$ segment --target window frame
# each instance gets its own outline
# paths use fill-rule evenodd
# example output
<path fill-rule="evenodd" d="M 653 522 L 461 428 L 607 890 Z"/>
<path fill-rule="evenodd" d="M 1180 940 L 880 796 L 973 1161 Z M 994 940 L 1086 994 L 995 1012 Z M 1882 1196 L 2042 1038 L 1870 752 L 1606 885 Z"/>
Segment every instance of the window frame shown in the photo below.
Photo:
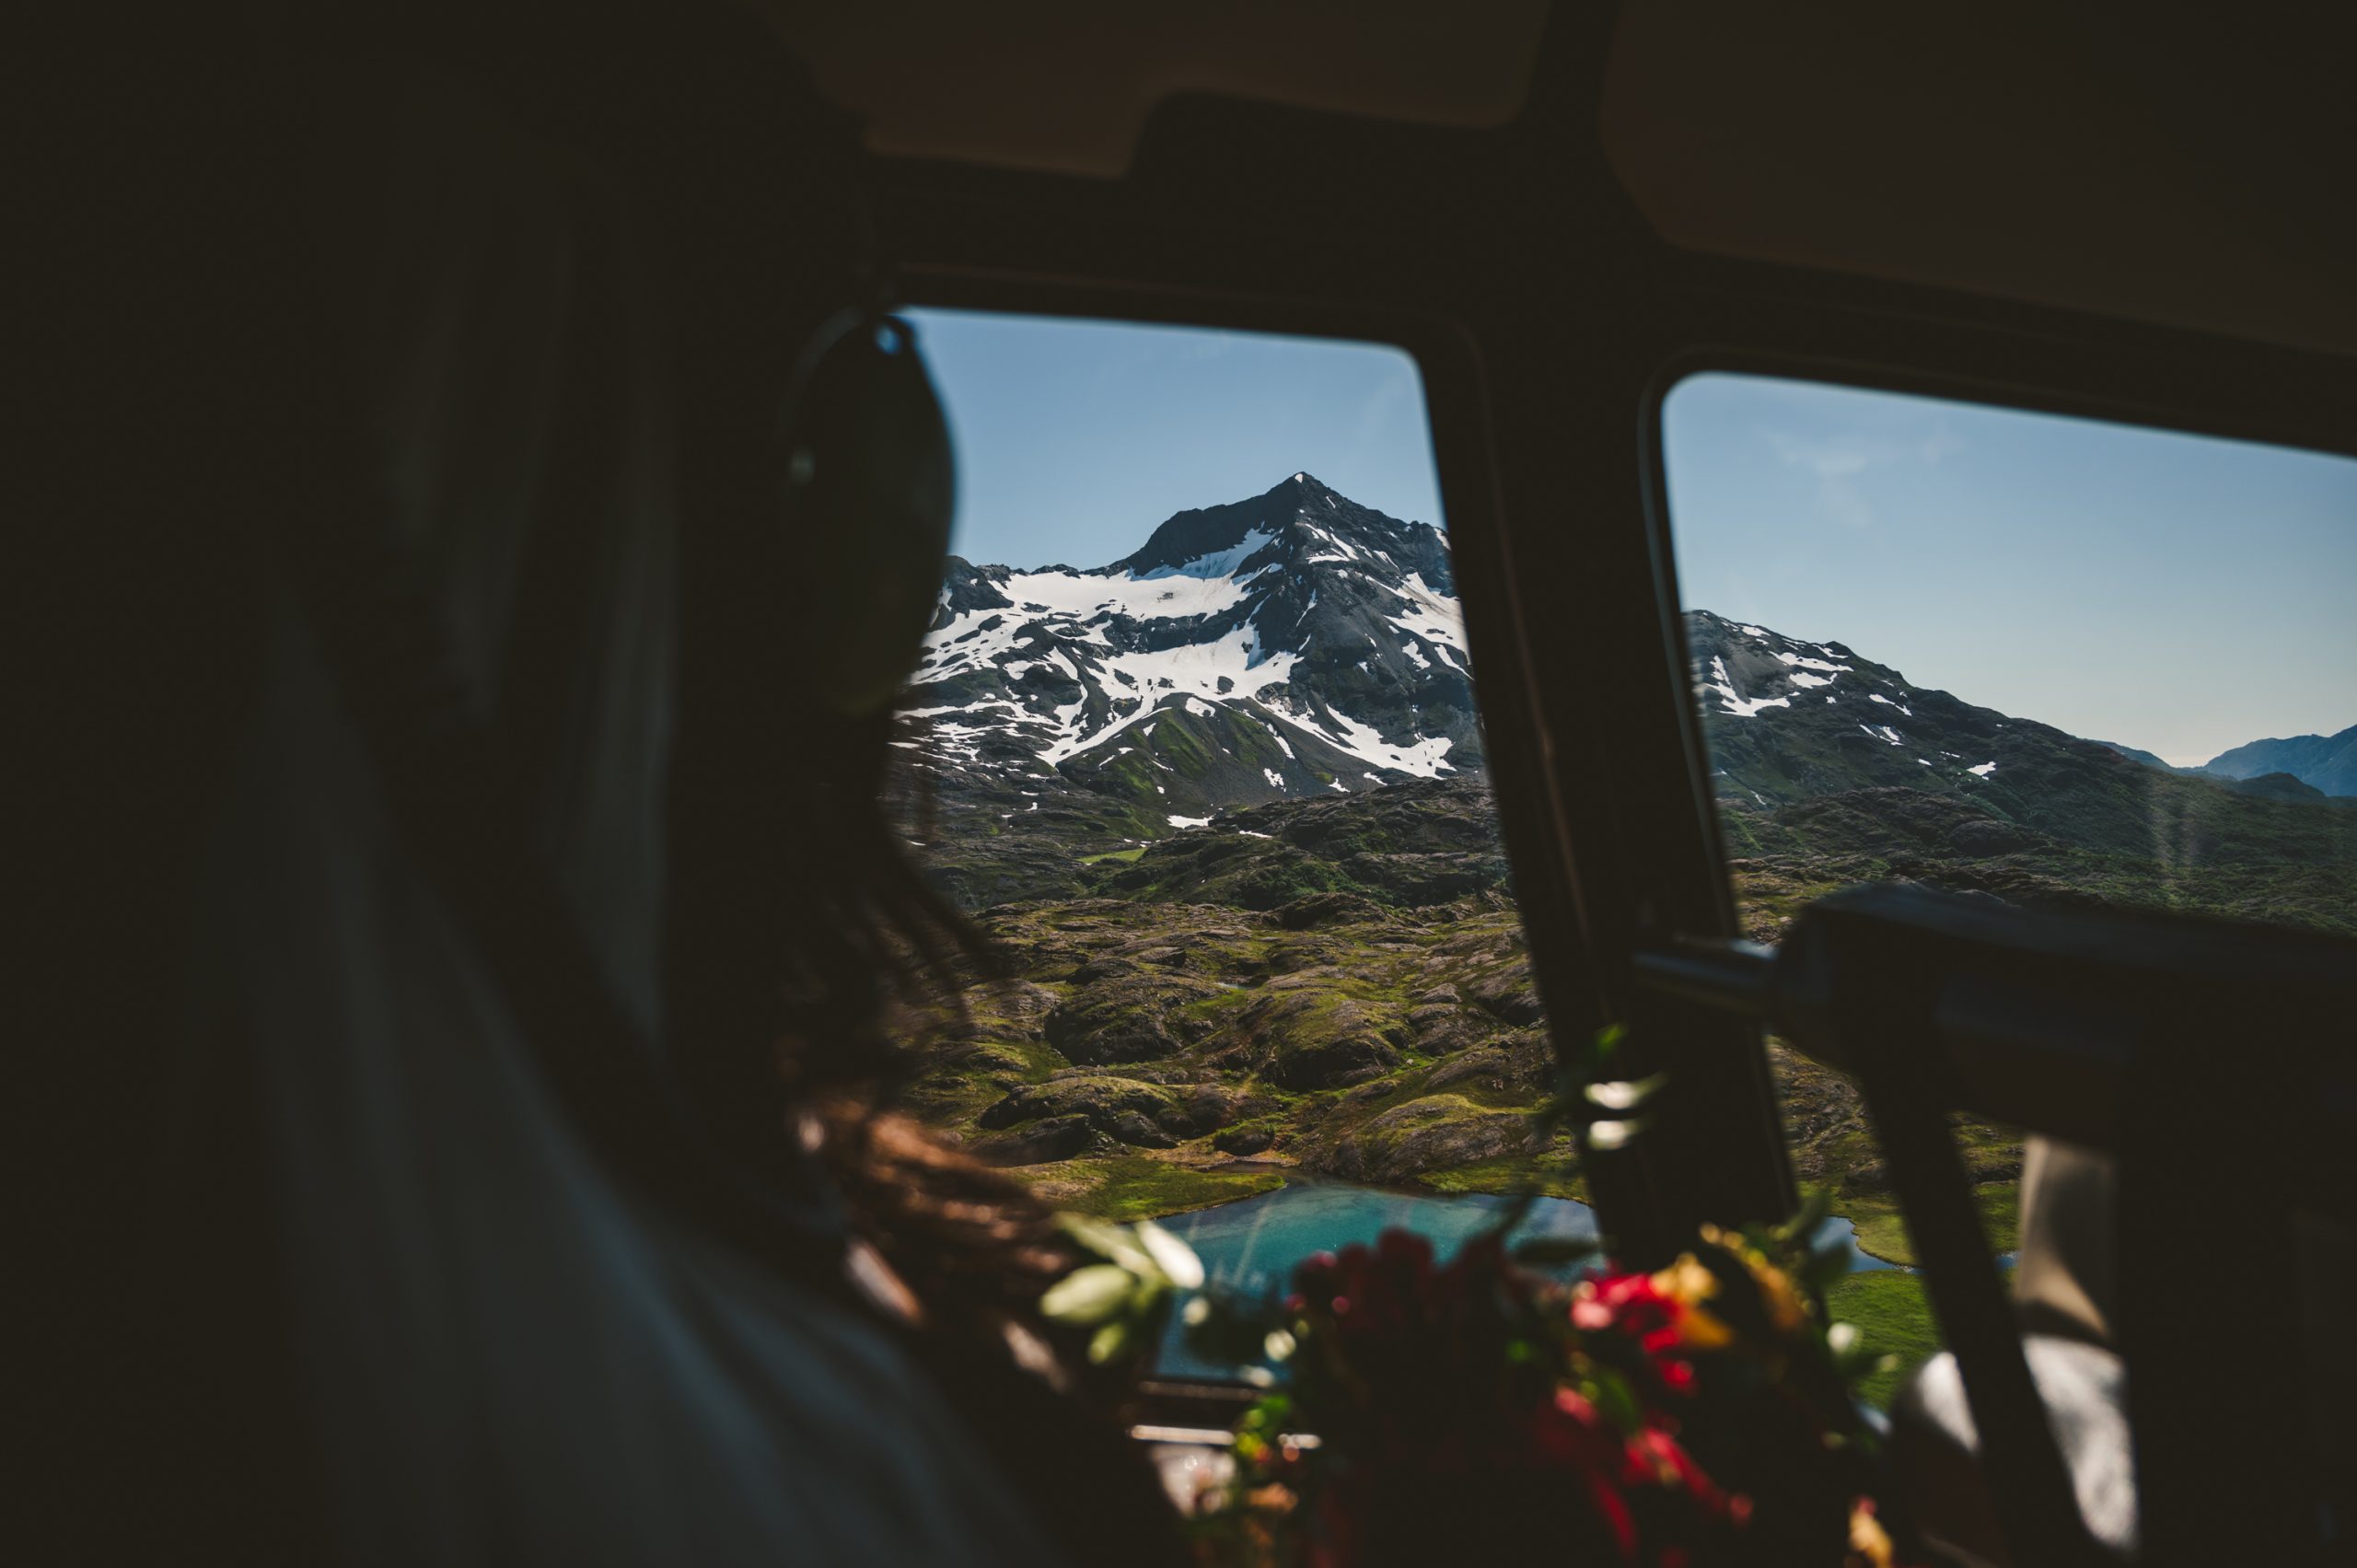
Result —
<path fill-rule="evenodd" d="M 1676 569 L 1663 418 L 1667 396 L 1690 377 L 1716 373 L 1782 378 L 2357 458 L 2357 430 L 2330 427 L 2315 411 L 2357 404 L 2357 366 L 2317 355 L 2057 311 L 1944 296 L 1938 313 L 1921 308 L 1933 291 L 1801 274 L 1788 269 L 1686 257 L 1684 269 L 1698 275 L 1687 340 L 1661 354 L 1643 388 L 1636 448 L 1656 617 L 1667 665 L 1679 673 L 1691 668 Z M 1655 930 L 1655 939 L 1737 935 L 1701 708 L 1689 678 L 1680 678 L 1677 706 L 1689 809 L 1705 828 L 1698 848 L 1726 903 L 1722 919 Z M 1764 1036 L 1756 1024 L 1691 1005 L 1638 998 L 1671 1072 L 1724 1059 L 1738 1034 L 1764 1080 Z M 1673 1159 L 1708 1158 L 1700 1124 L 1678 1124 L 1674 1107 L 1655 1144 L 1678 1151 Z M 1741 1213 L 1719 1207 L 1712 1218 L 1761 1217 L 1766 1192 L 1755 1184 Z M 1696 1217 L 1718 1206 L 1692 1191 L 1661 1194 Z M 1767 1085 L 1764 1109 L 1782 1140 L 1781 1106 Z M 2221 398 L 2221 385 L 2246 392 L 2263 380 L 2267 397 Z M 1898 299 L 1916 307 L 1901 314 L 1888 308 Z"/>
<path fill-rule="evenodd" d="M 1049 285 L 954 269 L 904 270 L 898 306 L 1343 341 L 1397 348 L 1410 356 L 1422 383 L 1427 421 L 1474 669 L 1473 683 L 1483 723 L 1488 780 L 1495 796 L 1518 910 L 1558 1060 L 1570 1038 L 1585 1038 L 1608 1020 L 1597 1008 L 1599 989 L 1578 878 L 1560 818 L 1560 795 L 1535 714 L 1524 608 L 1515 591 L 1511 542 L 1501 518 L 1488 441 L 1488 394 L 1478 346 L 1462 324 L 1411 312 L 1173 290 L 1144 291 L 1062 283 Z M 1167 1400 L 1186 1388 L 1226 1389 L 1225 1380 L 1189 1378 L 1155 1385 Z M 1612 1212 L 1597 1193 L 1600 1224 Z"/>
<path fill-rule="evenodd" d="M 2049 384 L 2008 383 L 1857 357 L 1836 359 L 1789 350 L 1699 346 L 1676 352 L 1662 362 L 1646 388 L 1640 457 L 1645 485 L 1645 522 L 1663 628 L 1681 668 L 1691 668 L 1684 633 L 1684 598 L 1678 581 L 1664 424 L 1667 400 L 1685 381 L 1710 374 L 1736 375 L 1972 405 L 2003 412 L 2048 415 L 2189 436 L 2227 440 L 2357 459 L 2357 432 L 2345 433 L 2339 444 L 2321 439 L 2314 428 L 2288 439 L 2282 421 L 2239 415 L 2221 408 L 2203 415 L 2169 401 L 2152 402 Z M 1699 807 L 1712 823 L 1712 844 L 1723 880 L 1727 877 L 1702 715 L 1689 682 L 1685 692 L 1684 737 L 1689 776 Z"/>

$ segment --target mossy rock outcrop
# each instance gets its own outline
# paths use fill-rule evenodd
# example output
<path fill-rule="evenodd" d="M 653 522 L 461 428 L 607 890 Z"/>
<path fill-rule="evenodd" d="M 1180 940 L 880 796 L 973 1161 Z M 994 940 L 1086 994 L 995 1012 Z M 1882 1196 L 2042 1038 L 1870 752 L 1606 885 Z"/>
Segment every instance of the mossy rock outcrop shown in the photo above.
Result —
<path fill-rule="evenodd" d="M 1427 1004 L 1411 1008 L 1405 1018 L 1415 1050 L 1428 1055 L 1451 1054 L 1503 1033 L 1506 1026 L 1487 1010 L 1460 1005 Z"/>
<path fill-rule="evenodd" d="M 972 988 L 963 998 L 965 1020 L 946 1029 L 944 1039 L 1042 1040 L 1044 1020 L 1063 1000 L 1056 992 L 1028 980 L 1010 980 Z"/>
<path fill-rule="evenodd" d="M 1127 1111 L 1153 1118 L 1166 1110 L 1172 1092 L 1166 1087 L 1110 1074 L 1075 1074 L 1022 1086 L 984 1109 L 977 1120 L 982 1128 L 995 1130 L 1042 1118 L 1079 1114 L 1101 1130 L 1109 1132 L 1115 1117 Z"/>
<path fill-rule="evenodd" d="M 1291 1089 L 1310 1090 L 1346 1086 L 1397 1066 L 1400 1059 L 1397 1050 L 1377 1037 L 1366 1034 L 1306 1041 L 1289 1040 L 1281 1045 L 1266 1072 L 1271 1081 Z"/>
<path fill-rule="evenodd" d="M 1274 1084 L 1290 1090 L 1311 1090 L 1345 1086 L 1398 1067 L 1410 1034 L 1404 1023 L 1393 1014 L 1369 1002 L 1315 987 L 1280 987 L 1283 982 L 1271 981 L 1267 989 L 1278 993 L 1255 1010 L 1248 1023 L 1255 1036 L 1270 1043 L 1262 1075 Z"/>
<path fill-rule="evenodd" d="M 1544 1008 L 1527 958 L 1519 958 L 1492 967 L 1469 980 L 1462 987 L 1467 999 L 1510 1024 L 1527 1026 L 1542 1022 Z"/>
<path fill-rule="evenodd" d="M 1489 1110 L 1457 1094 L 1428 1095 L 1386 1110 L 1336 1138 L 1305 1162 L 1324 1173 L 1350 1180 L 1379 1182 L 1409 1180 L 1429 1170 L 1442 1169 L 1518 1152 L 1527 1147 L 1533 1135 L 1529 1116 L 1519 1112 Z"/>
<path fill-rule="evenodd" d="M 1268 1109 L 1268 1097 L 1216 1084 L 1200 1084 L 1186 1091 L 1175 1093 L 1170 1102 L 1155 1116 L 1162 1129 L 1184 1139 L 1213 1133 L 1246 1117 L 1259 1114 Z"/>
<path fill-rule="evenodd" d="M 1271 920 L 1283 930 L 1300 930 L 1358 922 L 1384 922 L 1389 918 L 1381 906 L 1361 895 L 1343 892 L 1321 892 L 1295 899 L 1271 911 Z"/>
<path fill-rule="evenodd" d="M 1225 1154 L 1244 1157 L 1260 1155 L 1269 1150 L 1274 1142 L 1272 1131 L 1265 1125 L 1255 1124 L 1227 1129 L 1215 1135 L 1212 1141 L 1214 1148 Z"/>
<path fill-rule="evenodd" d="M 1044 1037 L 1077 1065 L 1160 1060 L 1207 1031 L 1179 1012 L 1187 1004 L 1219 995 L 1222 988 L 1207 981 L 1155 970 L 1118 959 L 1099 959 L 1082 967 L 1089 979 L 1074 982 L 1076 990 L 1042 1021 Z"/>
<path fill-rule="evenodd" d="M 968 1148 L 980 1158 L 1005 1165 L 1030 1165 L 1071 1158 L 1088 1154 L 1111 1153 L 1119 1147 L 1114 1138 L 1092 1125 L 1087 1116 L 1077 1113 L 1037 1120 L 1017 1130 L 974 1140 Z"/>
<path fill-rule="evenodd" d="M 1518 1105 L 1535 1104 L 1550 1086 L 1558 1070 L 1551 1043 L 1542 1029 L 1531 1028 L 1503 1036 L 1441 1063 L 1423 1075 L 1421 1085 L 1427 1093 L 1457 1085 L 1469 1086 L 1467 1091 L 1506 1098 Z"/>

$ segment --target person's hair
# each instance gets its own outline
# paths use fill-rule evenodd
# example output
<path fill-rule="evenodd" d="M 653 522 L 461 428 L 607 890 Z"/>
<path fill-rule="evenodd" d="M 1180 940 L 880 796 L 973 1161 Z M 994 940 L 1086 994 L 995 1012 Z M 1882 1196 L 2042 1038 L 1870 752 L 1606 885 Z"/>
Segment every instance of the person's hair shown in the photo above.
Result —
<path fill-rule="evenodd" d="M 890 1108 L 911 1062 L 911 1021 L 955 1010 L 960 991 L 994 971 L 987 945 L 922 876 L 888 800 L 896 716 L 842 717 L 800 690 L 789 622 L 796 597 L 845 591 L 793 571 L 796 518 L 784 515 L 780 424 L 785 388 L 802 345 L 863 287 L 855 135 L 793 69 L 759 71 L 709 63 L 695 81 L 651 95 L 662 142 L 643 197 L 664 228 L 679 341 L 682 501 L 679 695 L 668 788 L 671 894 L 666 941 L 667 1031 L 688 1099 L 717 1138 L 753 1156 L 796 1140 L 813 1152 L 853 1224 L 853 1263 L 874 1298 L 899 1303 L 909 1342 L 1074 1560 L 1155 1561 L 1177 1535 L 1137 1528 L 1166 1506 L 1144 1462 L 1109 1436 L 1129 1369 L 1092 1367 L 1077 1335 L 1043 1320 L 1037 1305 L 1047 1285 L 1083 1260 L 1034 1192 Z"/>

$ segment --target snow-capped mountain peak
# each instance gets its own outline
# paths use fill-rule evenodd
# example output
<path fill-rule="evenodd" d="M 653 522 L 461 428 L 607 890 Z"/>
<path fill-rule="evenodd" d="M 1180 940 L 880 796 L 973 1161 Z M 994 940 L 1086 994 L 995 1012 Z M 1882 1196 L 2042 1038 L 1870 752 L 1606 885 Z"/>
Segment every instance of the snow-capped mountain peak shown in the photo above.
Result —
<path fill-rule="evenodd" d="M 1059 565 L 1027 571 L 952 560 L 908 709 L 929 731 L 902 743 L 967 774 L 1054 775 L 1061 784 L 1129 797 L 1190 820 L 1225 806 L 1480 770 L 1480 744 L 1449 555 L 1439 528 L 1395 518 L 1341 496 L 1304 470 L 1244 501 L 1178 513 L 1150 531 L 1138 550 L 1089 571 Z"/>

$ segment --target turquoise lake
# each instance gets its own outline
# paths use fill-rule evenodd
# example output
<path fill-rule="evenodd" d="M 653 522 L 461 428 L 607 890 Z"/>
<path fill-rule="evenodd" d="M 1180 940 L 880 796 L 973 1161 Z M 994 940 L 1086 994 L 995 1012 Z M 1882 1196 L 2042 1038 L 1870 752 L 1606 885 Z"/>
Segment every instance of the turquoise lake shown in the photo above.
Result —
<path fill-rule="evenodd" d="M 1248 1295 L 1277 1291 L 1298 1262 L 1321 1250 L 1337 1250 L 1353 1242 L 1372 1243 L 1386 1228 L 1408 1228 L 1429 1237 L 1445 1259 L 1468 1238 L 1490 1227 L 1517 1200 L 1495 1194 L 1425 1195 L 1323 1182 L 1290 1182 L 1283 1187 L 1237 1202 L 1171 1216 L 1157 1222 L 1196 1250 L 1211 1283 Z M 1576 1201 L 1538 1198 L 1512 1236 L 1517 1240 L 1543 1237 L 1596 1238 L 1597 1228 L 1593 1210 Z M 1158 1365 L 1168 1376 L 1217 1376 L 1229 1370 L 1195 1359 L 1185 1348 L 1175 1316 Z M 1850 1252 L 1852 1271 L 1891 1269 L 1895 1265 L 1858 1250 L 1850 1221 L 1837 1217 L 1826 1221 L 1825 1239 L 1840 1239 Z"/>

